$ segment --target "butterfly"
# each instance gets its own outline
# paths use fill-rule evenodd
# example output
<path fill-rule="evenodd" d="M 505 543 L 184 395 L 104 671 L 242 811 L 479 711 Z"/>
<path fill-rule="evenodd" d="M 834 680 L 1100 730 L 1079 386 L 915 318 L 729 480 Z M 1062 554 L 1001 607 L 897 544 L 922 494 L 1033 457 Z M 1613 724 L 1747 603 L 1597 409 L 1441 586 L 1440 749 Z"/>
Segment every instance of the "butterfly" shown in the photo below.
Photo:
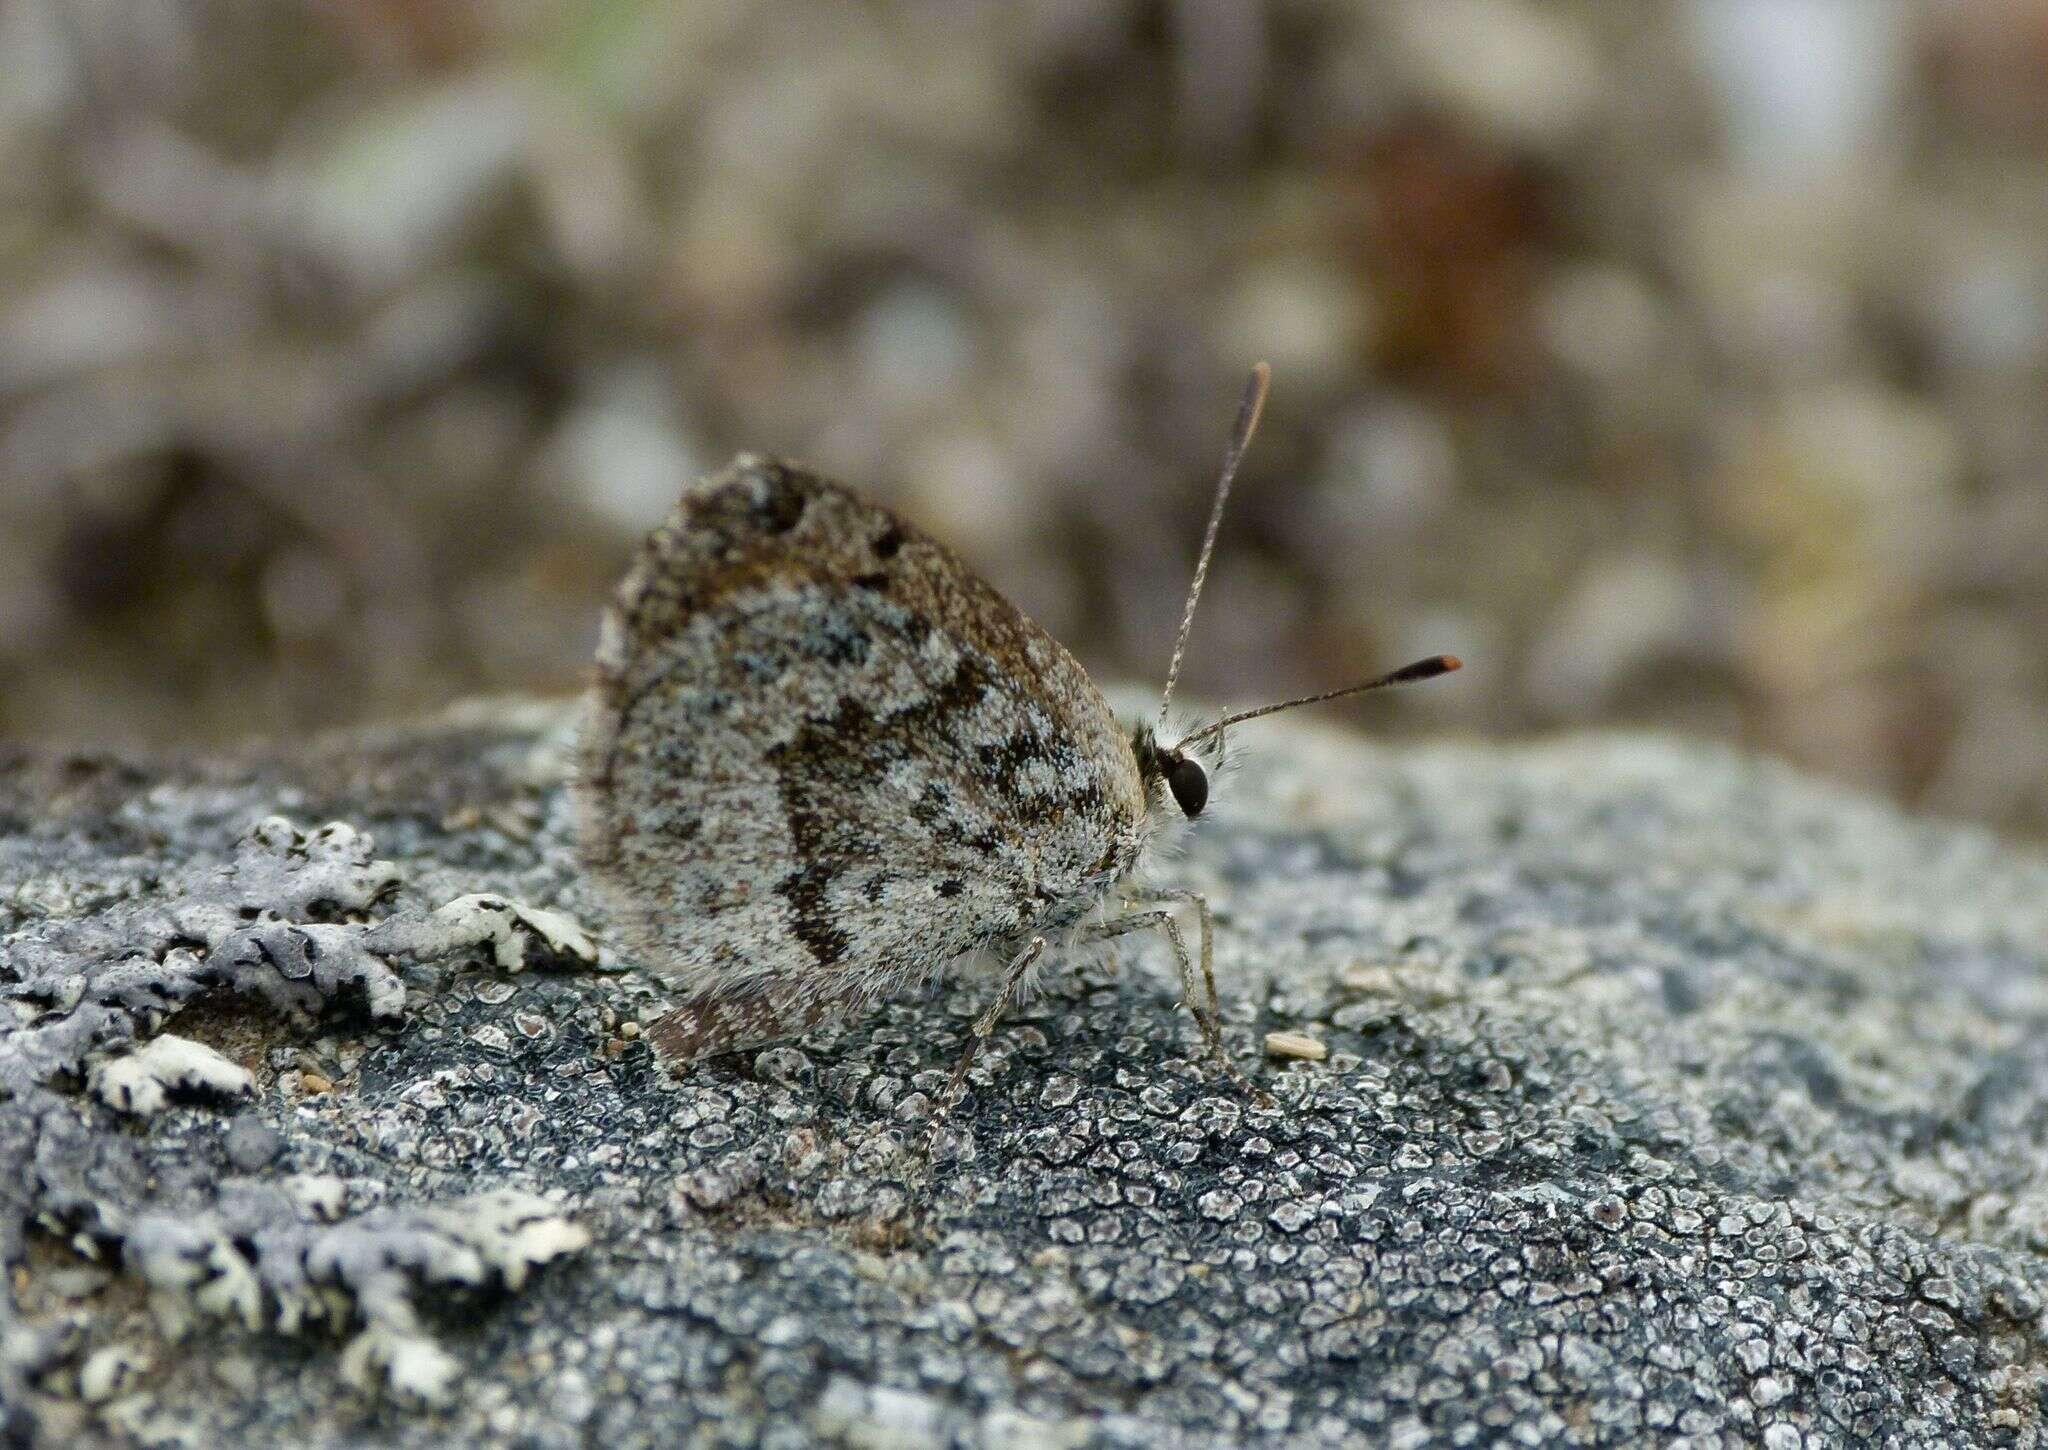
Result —
<path fill-rule="evenodd" d="M 1200 895 L 1150 882 L 1144 868 L 1164 829 L 1202 816 L 1230 727 L 1276 711 L 1434 677 L 1459 668 L 1454 656 L 1437 655 L 1360 684 L 1228 715 L 1181 733 L 1168 732 L 1169 708 L 1229 491 L 1264 404 L 1270 371 L 1258 365 L 1241 400 L 1155 720 L 1123 724 L 1069 652 L 938 541 L 842 485 L 790 464 L 746 454 L 683 500 L 642 545 L 605 615 L 573 792 L 582 859 L 633 952 L 678 988 L 682 1002 L 647 1029 L 656 1052 L 671 1065 L 765 1043 L 918 988 L 970 953 L 994 952 L 1007 964 L 934 1116 L 941 1121 L 957 1100 L 976 1052 L 1057 944 L 1083 948 L 1143 929 L 1163 932 L 1174 951 L 1181 994 L 1215 1063 L 1242 1088 L 1258 1094 L 1225 1051 L 1213 970 L 1213 913 Z"/>

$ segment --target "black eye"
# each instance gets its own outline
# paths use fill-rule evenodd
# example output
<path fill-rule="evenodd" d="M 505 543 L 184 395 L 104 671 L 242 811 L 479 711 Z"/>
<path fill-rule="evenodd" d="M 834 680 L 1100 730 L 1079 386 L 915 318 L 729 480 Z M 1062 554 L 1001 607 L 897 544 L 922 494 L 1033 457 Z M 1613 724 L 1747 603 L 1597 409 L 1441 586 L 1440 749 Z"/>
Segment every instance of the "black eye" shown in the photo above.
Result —
<path fill-rule="evenodd" d="M 1192 758 L 1176 757 L 1166 766 L 1166 780 L 1174 799 L 1189 820 L 1197 817 L 1205 807 L 1208 795 L 1208 780 L 1204 768 Z"/>

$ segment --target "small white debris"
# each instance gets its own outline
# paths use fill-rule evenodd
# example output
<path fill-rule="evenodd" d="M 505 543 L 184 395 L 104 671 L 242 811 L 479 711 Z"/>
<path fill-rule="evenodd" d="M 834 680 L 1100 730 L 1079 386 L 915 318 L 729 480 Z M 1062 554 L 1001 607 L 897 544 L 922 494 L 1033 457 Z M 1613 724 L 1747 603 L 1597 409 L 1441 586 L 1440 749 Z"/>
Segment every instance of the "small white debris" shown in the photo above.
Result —
<path fill-rule="evenodd" d="M 119 1111 L 146 1117 L 162 1111 L 173 1091 L 200 1091 L 232 1099 L 253 1097 L 256 1088 L 251 1073 L 206 1045 L 165 1033 L 124 1057 L 97 1066 L 91 1074 L 91 1087 L 96 1096 Z"/>
<path fill-rule="evenodd" d="M 92 1352 L 79 1371 L 78 1383 L 80 1399 L 89 1404 L 102 1404 L 134 1389 L 150 1366 L 149 1357 L 125 1345 L 110 1345 Z"/>
<path fill-rule="evenodd" d="M 1385 964 L 1355 961 L 1338 972 L 1339 984 L 1354 992 L 1382 995 L 1390 995 L 1396 991 L 1396 980 L 1394 974 Z"/>
<path fill-rule="evenodd" d="M 1267 1055 L 1321 1062 L 1329 1056 L 1329 1049 L 1323 1041 L 1303 1033 L 1288 1031 L 1273 1031 L 1266 1034 L 1264 1042 Z"/>

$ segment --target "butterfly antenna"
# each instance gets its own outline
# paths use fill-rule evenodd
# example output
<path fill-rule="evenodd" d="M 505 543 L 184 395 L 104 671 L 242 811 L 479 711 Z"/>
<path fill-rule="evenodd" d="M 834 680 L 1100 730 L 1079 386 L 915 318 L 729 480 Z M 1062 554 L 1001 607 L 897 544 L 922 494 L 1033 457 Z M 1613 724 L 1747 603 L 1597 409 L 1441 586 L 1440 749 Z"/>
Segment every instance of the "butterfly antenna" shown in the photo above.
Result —
<path fill-rule="evenodd" d="M 1289 709 L 1430 679 L 1461 669 L 1463 663 L 1453 655 L 1437 655 L 1407 665 L 1382 676 L 1349 687 L 1270 704 L 1229 716 L 1204 726 L 1179 743 L 1182 748 L 1191 745 L 1230 726 Z"/>
<path fill-rule="evenodd" d="M 1227 449 L 1193 579 L 1182 616 L 1162 696 L 1158 722 L 1163 728 L 1210 562 L 1227 499 L 1242 458 L 1257 427 L 1270 381 L 1270 366 L 1262 361 L 1255 365 L 1245 387 Z"/>

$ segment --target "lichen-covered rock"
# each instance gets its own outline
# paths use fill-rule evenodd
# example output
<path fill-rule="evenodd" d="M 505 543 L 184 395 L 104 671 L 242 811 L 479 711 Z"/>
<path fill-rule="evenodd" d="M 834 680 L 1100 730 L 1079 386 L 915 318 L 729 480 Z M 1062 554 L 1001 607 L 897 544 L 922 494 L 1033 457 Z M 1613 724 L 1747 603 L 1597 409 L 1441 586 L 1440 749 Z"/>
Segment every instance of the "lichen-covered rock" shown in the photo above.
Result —
<path fill-rule="evenodd" d="M 479 706 L 453 722 L 172 771 L 23 754 L 0 770 L 0 969 L 19 1020 L 0 1030 L 0 1162 L 0 1247 L 14 1272 L 0 1355 L 11 1414 L 49 1440 L 90 1426 L 211 1443 L 373 1444 L 1628 1445 L 2038 1444 L 2048 1440 L 2048 861 L 1718 752 L 1636 739 L 1390 751 L 1286 726 L 1267 731 L 1170 874 L 1213 898 L 1231 1046 L 1280 1101 L 1262 1110 L 1214 1077 L 1152 945 L 1048 972 L 1045 993 L 999 1028 L 929 1166 L 912 1149 L 988 989 L 986 978 L 668 1080 L 636 1032 L 668 998 L 634 961 L 519 972 L 537 959 L 587 956 L 576 925 L 604 925 L 574 866 L 561 782 L 565 711 Z M 252 1101 L 179 1100 L 139 1122 L 79 1091 L 94 1067 L 159 1040 L 166 1025 L 251 1073 Z M 278 811 L 351 829 L 279 851 L 248 829 Z"/>
<path fill-rule="evenodd" d="M 466 895 L 431 910 L 398 903 L 403 873 L 374 854 L 371 838 L 339 822 L 306 834 L 280 816 L 264 816 L 235 841 L 227 864 L 182 860 L 117 884 L 41 874 L 13 884 L 0 958 L 0 1141 L 21 1171 L 0 1181 L 0 1258 L 11 1271 L 23 1264 L 31 1225 L 65 1241 L 77 1255 L 122 1263 L 147 1290 L 157 1333 L 176 1341 L 204 1317 L 291 1334 L 319 1324 L 360 1330 L 342 1365 L 351 1381 L 423 1400 L 441 1396 L 456 1367 L 420 1324 L 413 1300 L 431 1289 L 521 1288 L 534 1266 L 584 1247 L 588 1235 L 545 1199 L 511 1190 L 408 1207 L 377 1207 L 344 1219 L 342 1185 L 319 1177 L 270 1183 L 199 1170 L 97 1123 L 84 1100 L 62 1089 L 83 1078 L 93 1097 L 121 1114 L 154 1118 L 179 1097 L 235 1102 L 257 1095 L 257 1073 L 211 1045 L 157 1029 L 198 1005 L 253 996 L 294 1027 L 351 1004 L 372 1024 L 398 1021 L 407 995 L 392 959 L 438 960 L 486 948 L 496 966 L 517 971 L 539 958 L 594 966 L 596 950 L 570 917 L 494 896 Z M 35 1276 L 16 1274 L 0 1307 L 0 1402 L 23 1435 L 36 1399 L 61 1388 L 99 1411 L 102 1427 L 134 1434 L 162 1424 L 133 1393 L 149 1358 L 117 1341 L 90 1347 L 75 1314 L 59 1317 L 55 1334 L 19 1322 Z M 246 1117 L 222 1140 L 223 1167 L 262 1166 L 286 1146 L 283 1133 Z M 9 840 L 17 860 L 40 861 L 40 854 Z M 272 1142 L 252 1152 L 251 1134 Z"/>

